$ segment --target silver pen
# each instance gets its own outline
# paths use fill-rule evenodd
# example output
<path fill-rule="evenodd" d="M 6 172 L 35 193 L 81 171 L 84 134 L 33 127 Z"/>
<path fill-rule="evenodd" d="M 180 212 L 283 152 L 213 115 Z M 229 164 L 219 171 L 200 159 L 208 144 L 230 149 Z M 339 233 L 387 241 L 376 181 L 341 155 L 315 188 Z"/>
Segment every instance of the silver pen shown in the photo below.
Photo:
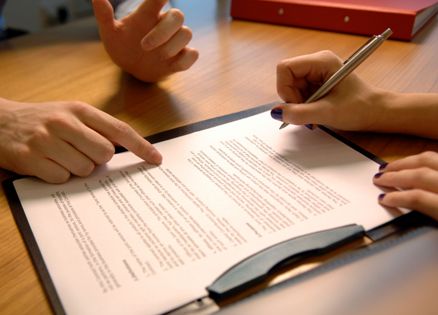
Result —
<path fill-rule="evenodd" d="M 305 103 L 310 103 L 315 101 L 323 97 L 343 79 L 362 63 L 365 59 L 369 56 L 392 34 L 392 30 L 388 27 L 382 34 L 373 36 L 363 45 L 346 60 L 344 62 L 341 68 L 332 75 L 320 88 L 305 101 Z M 289 123 L 283 123 L 280 127 L 280 129 L 286 127 Z M 313 128 L 313 125 L 306 125 L 310 128 Z"/>

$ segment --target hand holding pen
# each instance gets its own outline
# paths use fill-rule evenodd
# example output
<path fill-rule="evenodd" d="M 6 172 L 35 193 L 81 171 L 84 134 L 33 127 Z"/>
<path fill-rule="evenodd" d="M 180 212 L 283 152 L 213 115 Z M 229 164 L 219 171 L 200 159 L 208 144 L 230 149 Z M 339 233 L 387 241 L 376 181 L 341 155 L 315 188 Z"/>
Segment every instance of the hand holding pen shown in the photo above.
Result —
<path fill-rule="evenodd" d="M 287 102 L 296 104 L 280 105 L 275 107 L 271 112 L 272 118 L 286 122 L 279 128 L 284 128 L 288 123 L 301 124 L 306 124 L 311 127 L 310 123 L 322 124 L 342 129 L 351 130 L 364 129 L 363 123 L 369 123 L 365 121 L 369 114 L 362 117 L 351 115 L 350 119 L 343 119 L 349 112 L 342 112 L 347 106 L 338 106 L 346 101 L 355 103 L 356 107 L 358 102 L 364 101 L 363 97 L 367 97 L 367 84 L 353 74 L 348 75 L 373 52 L 393 33 L 388 29 L 380 35 L 374 36 L 355 52 L 352 56 L 342 63 L 338 57 L 329 51 L 288 59 L 279 64 L 277 68 L 277 88 L 279 95 Z M 332 90 L 342 82 L 348 76 L 348 81 L 338 93 Z M 368 111 L 367 106 L 358 111 Z M 330 95 L 326 95 L 331 91 Z"/>

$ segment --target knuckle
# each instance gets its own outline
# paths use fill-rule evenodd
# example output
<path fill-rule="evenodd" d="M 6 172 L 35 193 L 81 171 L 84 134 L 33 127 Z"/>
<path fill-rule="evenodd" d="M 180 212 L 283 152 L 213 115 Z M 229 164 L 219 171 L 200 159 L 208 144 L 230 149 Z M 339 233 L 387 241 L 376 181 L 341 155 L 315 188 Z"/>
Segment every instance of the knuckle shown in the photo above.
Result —
<path fill-rule="evenodd" d="M 120 120 L 116 120 L 113 124 L 114 131 L 113 136 L 113 138 L 117 139 L 121 139 L 130 134 L 131 130 L 131 127 L 126 123 Z"/>
<path fill-rule="evenodd" d="M 168 67 L 170 67 L 170 71 L 173 73 L 175 72 L 184 71 L 190 68 L 191 64 L 187 62 L 184 62 L 180 60 L 174 62 Z"/>
<path fill-rule="evenodd" d="M 169 67 L 170 72 L 173 73 L 186 70 L 190 67 L 186 63 L 179 59 L 170 64 Z"/>
<path fill-rule="evenodd" d="M 77 166 L 75 171 L 73 173 L 78 176 L 83 177 L 90 175 L 95 168 L 95 164 L 90 161 L 86 161 Z"/>
<path fill-rule="evenodd" d="M 171 17 L 173 21 L 179 24 L 181 24 L 183 23 L 185 18 L 184 14 L 181 10 L 174 8 L 173 8 L 168 11 L 169 16 Z"/>
<path fill-rule="evenodd" d="M 115 153 L 115 149 L 113 145 L 112 144 L 108 144 L 108 145 L 103 146 L 98 155 L 95 161 L 98 165 L 103 164 L 107 162 L 112 158 Z"/>
<path fill-rule="evenodd" d="M 193 33 L 192 33 L 191 29 L 186 26 L 182 26 L 181 30 L 180 31 L 183 37 L 186 41 L 190 41 L 193 37 Z"/>
<path fill-rule="evenodd" d="M 176 59 L 175 61 L 170 64 L 170 70 L 173 72 L 184 71 L 189 69 L 196 61 L 199 57 L 199 52 L 195 50 L 186 50 L 186 54 L 185 52 L 181 57 Z"/>
<path fill-rule="evenodd" d="M 65 170 L 59 170 L 57 171 L 53 171 L 49 173 L 51 174 L 45 173 L 47 174 L 36 174 L 34 175 L 38 177 L 49 183 L 56 184 L 61 184 L 66 182 L 70 179 L 71 175 L 71 173 Z"/>
<path fill-rule="evenodd" d="M 417 169 L 413 172 L 412 171 L 412 176 L 411 180 L 415 183 L 419 183 L 423 182 L 428 178 L 429 174 L 429 169 L 426 167 L 422 167 Z"/>
<path fill-rule="evenodd" d="M 73 128 L 72 114 L 78 116 L 83 116 L 87 115 L 90 111 L 90 105 L 77 101 L 70 102 L 64 102 L 63 105 L 67 110 L 61 111 L 55 111 L 51 113 L 45 117 L 45 121 L 43 123 L 48 129 L 53 130 L 57 130 L 65 128 Z"/>
<path fill-rule="evenodd" d="M 67 103 L 71 111 L 78 114 L 83 114 L 88 112 L 90 107 L 88 104 L 80 101 L 71 101 Z"/>
<path fill-rule="evenodd" d="M 320 54 L 321 57 L 327 60 L 338 59 L 338 57 L 333 51 L 326 49 L 321 51 L 317 54 Z"/>
<path fill-rule="evenodd" d="M 169 48 L 163 47 L 160 51 L 160 56 L 161 60 L 167 60 L 172 58 L 173 57 L 172 52 Z"/>
<path fill-rule="evenodd" d="M 46 119 L 47 128 L 51 130 L 60 130 L 68 127 L 71 123 L 69 119 L 65 114 L 60 112 L 55 112 L 57 113 L 53 113 Z"/>
<path fill-rule="evenodd" d="M 28 139 L 27 141 L 27 145 L 32 148 L 36 147 L 37 148 L 49 142 L 50 138 L 50 133 L 46 126 L 38 126 L 33 129 L 32 133 Z"/>
<path fill-rule="evenodd" d="M 418 155 L 419 163 L 423 165 L 427 165 L 432 161 L 438 157 L 438 153 L 437 152 L 429 151 L 425 151 Z"/>
<path fill-rule="evenodd" d="M 322 50 L 318 53 L 321 54 L 323 57 L 328 58 L 332 58 L 337 55 L 333 52 L 334 51 L 327 49 L 323 49 L 325 50 Z"/>
<path fill-rule="evenodd" d="M 406 200 L 407 206 L 414 209 L 418 209 L 421 205 L 423 201 L 424 191 L 423 191 L 419 189 L 413 189 L 406 192 Z"/>
<path fill-rule="evenodd" d="M 286 69 L 287 69 L 287 67 L 288 59 L 284 59 L 280 61 L 277 65 L 277 72 L 280 72 Z"/>
<path fill-rule="evenodd" d="M 320 54 L 320 58 L 326 62 L 329 63 L 333 63 L 337 65 L 338 66 L 342 64 L 342 62 L 341 58 L 332 51 L 330 50 L 323 50 L 317 53 Z"/>

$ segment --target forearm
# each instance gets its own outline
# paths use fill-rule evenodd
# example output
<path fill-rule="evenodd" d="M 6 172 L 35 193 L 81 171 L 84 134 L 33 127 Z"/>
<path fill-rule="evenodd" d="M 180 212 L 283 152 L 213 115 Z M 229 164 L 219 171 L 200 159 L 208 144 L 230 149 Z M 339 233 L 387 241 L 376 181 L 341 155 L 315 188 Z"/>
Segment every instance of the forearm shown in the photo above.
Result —
<path fill-rule="evenodd" d="M 383 109 L 381 119 L 379 119 L 379 123 L 375 125 L 375 131 L 397 133 L 410 134 L 434 139 L 438 139 L 438 93 L 398 93 L 385 91 L 381 91 L 377 101 Z"/>

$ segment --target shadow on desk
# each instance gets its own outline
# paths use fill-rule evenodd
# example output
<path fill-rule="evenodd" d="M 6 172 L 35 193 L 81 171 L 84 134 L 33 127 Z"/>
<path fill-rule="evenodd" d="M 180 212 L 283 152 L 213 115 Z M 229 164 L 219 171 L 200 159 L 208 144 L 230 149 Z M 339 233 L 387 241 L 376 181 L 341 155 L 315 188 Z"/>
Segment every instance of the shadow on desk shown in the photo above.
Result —
<path fill-rule="evenodd" d="M 112 95 L 102 101 L 99 107 L 102 110 L 122 120 L 126 121 L 135 128 L 141 129 L 152 130 L 149 126 L 154 126 L 153 131 L 154 133 L 168 129 L 174 121 L 186 121 L 184 110 L 189 107 L 189 104 L 185 104 L 181 98 L 174 97 L 171 90 L 164 88 L 158 83 L 146 83 L 139 80 L 127 73 L 120 71 L 117 88 Z M 142 136 L 150 135 L 148 132 Z"/>

